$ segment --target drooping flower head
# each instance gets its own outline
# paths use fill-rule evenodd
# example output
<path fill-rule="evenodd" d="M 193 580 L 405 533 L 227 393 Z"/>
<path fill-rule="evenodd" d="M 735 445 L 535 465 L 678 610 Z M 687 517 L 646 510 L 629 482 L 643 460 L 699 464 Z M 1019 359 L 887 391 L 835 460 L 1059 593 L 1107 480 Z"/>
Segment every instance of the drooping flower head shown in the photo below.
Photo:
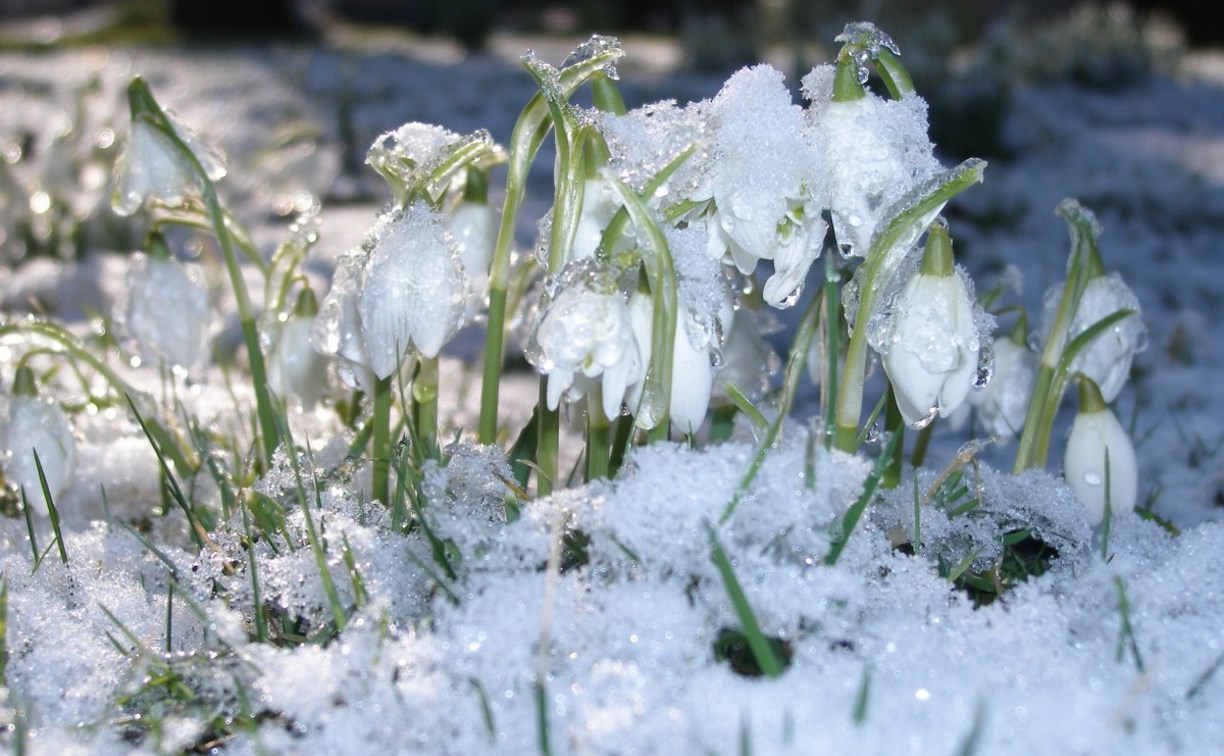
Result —
<path fill-rule="evenodd" d="M 414 352 L 428 358 L 436 357 L 443 346 L 462 327 L 470 289 L 454 239 L 445 228 L 441 215 L 424 203 L 418 202 L 398 211 L 368 239 L 369 254 L 362 271 L 358 307 L 366 351 L 373 373 L 380 378 L 386 378 L 394 372 L 404 357 Z"/>
<path fill-rule="evenodd" d="M 870 340 L 879 353 L 903 418 L 912 427 L 924 427 L 937 415 L 947 417 L 964 402 L 979 372 L 979 320 L 966 275 L 953 267 L 951 244 L 946 231 L 939 225 L 931 227 L 921 269 L 908 279 L 896 299 L 890 323 Z"/>
<path fill-rule="evenodd" d="M 991 434 L 1005 438 L 1018 436 L 1024 425 L 1037 373 L 1037 356 L 1023 341 L 1010 337 L 997 337 L 993 345 L 993 371 L 989 383 L 979 390 L 971 391 L 966 402 L 976 410 L 978 422 Z"/>
<path fill-rule="evenodd" d="M 926 102 L 912 92 L 897 100 L 886 100 L 866 90 L 858 99 L 834 100 L 835 67 L 829 65 L 815 67 L 803 80 L 803 94 L 812 102 L 807 112 L 812 127 L 820 136 L 829 178 L 829 204 L 837 243 L 845 255 L 865 257 L 882 220 L 895 203 L 915 187 L 937 174 L 941 169 L 928 136 Z"/>
<path fill-rule="evenodd" d="M 285 401 L 295 400 L 308 409 L 316 403 L 326 390 L 326 359 L 311 345 L 311 334 L 319 308 L 313 292 L 309 287 L 304 287 L 300 293 L 294 308 L 279 324 L 269 351 L 268 368 L 268 380 L 270 388 Z"/>
<path fill-rule="evenodd" d="M 140 355 L 146 361 L 189 372 L 207 361 L 216 322 L 216 315 L 198 276 L 176 260 L 166 255 L 164 249 L 161 253 L 148 254 L 138 253 L 132 257 L 125 279 L 125 285 L 118 304 L 117 318 L 122 330 L 134 340 Z"/>
<path fill-rule="evenodd" d="M 827 228 L 820 212 L 825 203 L 821 154 L 813 140 L 815 133 L 805 127 L 803 110 L 793 102 L 780 71 L 763 64 L 734 73 L 706 110 L 709 123 L 708 189 L 714 206 L 706 217 L 709 240 L 708 253 L 717 258 L 728 257 L 744 275 L 753 272 L 759 260 L 774 260 L 775 272 L 766 283 L 765 298 L 773 306 L 785 308 L 796 301 L 811 262 L 820 254 Z"/>
<path fill-rule="evenodd" d="M 195 133 L 157 105 L 144 82 L 137 77 L 129 89 L 132 119 L 130 134 L 115 163 L 116 186 L 112 201 L 115 212 L 121 216 L 135 213 L 148 199 L 170 206 L 180 205 L 184 198 L 199 191 L 199 178 L 181 147 L 186 147 L 198 162 L 210 181 L 217 181 L 226 175 L 224 156 L 198 139 Z"/>
<path fill-rule="evenodd" d="M 563 396 L 575 399 L 583 395 L 596 380 L 601 387 L 603 412 L 608 419 L 618 416 L 629 385 L 639 380 L 644 368 L 632 326 L 627 302 L 610 271 L 589 259 L 572 262 L 562 273 L 553 287 L 553 294 L 537 313 L 525 351 L 529 360 L 541 374 L 548 377 L 547 398 L 549 408 L 556 410 Z"/>
<path fill-rule="evenodd" d="M 1117 272 L 1093 276 L 1086 284 L 1071 324 L 1067 342 L 1091 328 L 1094 324 L 1118 311 L 1129 310 L 1134 313 L 1120 320 L 1094 338 L 1075 358 L 1071 366 L 1071 372 L 1078 372 L 1088 377 L 1098 386 L 1105 401 L 1110 402 L 1116 398 L 1127 381 L 1135 355 L 1146 348 L 1147 330 L 1142 320 L 1139 300 Z M 1063 284 L 1058 284 L 1048 290 L 1044 297 L 1041 342 L 1048 340 L 1063 293 Z"/>

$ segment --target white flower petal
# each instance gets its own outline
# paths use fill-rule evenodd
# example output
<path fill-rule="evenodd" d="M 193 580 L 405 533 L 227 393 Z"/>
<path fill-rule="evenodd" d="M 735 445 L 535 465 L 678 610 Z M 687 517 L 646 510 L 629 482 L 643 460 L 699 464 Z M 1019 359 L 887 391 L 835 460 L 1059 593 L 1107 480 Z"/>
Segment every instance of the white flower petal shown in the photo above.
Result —
<path fill-rule="evenodd" d="M 1094 526 L 1103 523 L 1105 507 L 1105 460 L 1108 453 L 1109 471 L 1109 501 L 1112 512 L 1132 511 L 1137 500 L 1138 486 L 1137 460 L 1132 442 L 1111 410 L 1105 409 L 1101 411 L 1077 414 L 1073 423 L 1064 458 L 1064 475 L 1068 484 L 1088 511 L 1090 521 Z"/>

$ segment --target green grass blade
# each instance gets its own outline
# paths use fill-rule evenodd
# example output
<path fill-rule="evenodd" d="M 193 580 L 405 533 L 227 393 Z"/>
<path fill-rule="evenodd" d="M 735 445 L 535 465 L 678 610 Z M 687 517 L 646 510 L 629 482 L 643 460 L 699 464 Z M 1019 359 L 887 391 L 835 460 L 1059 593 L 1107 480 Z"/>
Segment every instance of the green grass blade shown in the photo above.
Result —
<path fill-rule="evenodd" d="M 840 531 L 835 534 L 830 551 L 824 560 L 827 565 L 836 564 L 853 531 L 871 499 L 892 457 L 895 447 L 900 442 L 901 434 L 894 434 L 881 452 L 865 481 L 863 489 L 859 497 L 843 516 Z"/>
<path fill-rule="evenodd" d="M 202 549 L 204 545 L 201 528 L 171 468 L 167 463 L 162 444 L 157 441 L 141 413 L 130 395 L 126 395 L 127 402 L 154 451 L 171 493 L 172 498 L 184 513 L 189 523 L 189 529 L 198 549 Z"/>
<path fill-rule="evenodd" d="M 765 636 L 734 572 L 732 565 L 721 544 L 713 527 L 707 523 L 706 528 L 710 543 L 711 559 L 720 573 L 726 590 L 743 628 L 743 632 L 755 659 L 763 674 L 771 678 L 778 678 L 783 670 L 783 664 L 774 651 L 769 641 Z"/>
<path fill-rule="evenodd" d="M 60 525 L 60 520 L 40 458 L 36 449 L 32 450 L 41 488 L 47 505 L 49 517 L 62 563 L 68 565 L 68 559 Z"/>

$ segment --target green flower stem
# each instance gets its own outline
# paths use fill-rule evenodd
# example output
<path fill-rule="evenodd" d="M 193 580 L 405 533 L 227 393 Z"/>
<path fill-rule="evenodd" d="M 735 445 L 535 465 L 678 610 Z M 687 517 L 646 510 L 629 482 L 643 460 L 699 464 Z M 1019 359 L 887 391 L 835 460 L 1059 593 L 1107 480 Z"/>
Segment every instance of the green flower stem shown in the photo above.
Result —
<path fill-rule="evenodd" d="M 1044 467 L 1048 456 L 1049 438 L 1066 385 L 1059 377 L 1059 365 L 1063 362 L 1073 319 L 1091 274 L 1102 268 L 1097 240 L 1099 230 L 1092 215 L 1073 200 L 1064 200 L 1056 211 L 1067 222 L 1071 241 L 1071 258 L 1068 268 L 1068 275 L 1050 332 L 1041 356 L 1033 392 L 1013 467 L 1014 474 L 1035 467 Z"/>
<path fill-rule="evenodd" d="M 140 77 L 135 77 L 129 87 L 129 98 L 132 104 L 133 118 L 141 118 L 160 131 L 180 153 L 195 175 L 199 190 L 223 256 L 234 295 L 244 342 L 247 349 L 255 395 L 261 445 L 260 458 L 265 470 L 279 443 L 275 406 L 270 391 L 254 313 L 240 265 L 237 260 L 226 217 L 216 194 L 215 187 L 199 160 L 188 146 L 180 138 Z"/>
<path fill-rule="evenodd" d="M 587 481 L 608 477 L 609 473 L 609 457 L 611 438 L 611 422 L 604 414 L 602 403 L 602 387 L 598 384 L 587 392 L 586 460 L 587 464 L 586 477 Z"/>
<path fill-rule="evenodd" d="M 888 464 L 884 470 L 881 485 L 886 489 L 896 488 L 900 483 L 904 457 L 903 455 L 905 424 L 893 392 L 890 388 L 887 393 L 887 398 L 885 410 L 885 430 L 898 438 L 898 442 L 891 446 L 892 454 Z"/>
<path fill-rule="evenodd" d="M 391 434 L 392 376 L 376 381 L 373 398 L 372 435 L 372 486 L 371 497 L 386 506 L 391 506 L 389 478 L 392 451 Z"/>
<path fill-rule="evenodd" d="M 504 349 L 507 295 L 511 274 L 511 256 L 517 219 L 525 191 L 527 177 L 539 147 L 552 127 L 544 93 L 537 93 L 527 104 L 515 125 L 511 139 L 505 200 L 490 272 L 489 310 L 482 382 L 481 406 L 478 433 L 479 443 L 490 444 L 496 442 L 500 379 Z M 567 97 L 586 81 L 616 61 L 622 53 L 618 48 L 608 48 L 560 71 L 555 83 L 555 93 Z"/>
<path fill-rule="evenodd" d="M 413 410 L 414 420 L 417 431 L 417 439 L 425 458 L 438 459 L 438 386 L 439 382 L 438 357 L 428 358 L 418 357 L 419 368 L 412 385 Z"/>
<path fill-rule="evenodd" d="M 650 441 L 654 441 L 667 438 L 674 351 L 678 312 L 676 279 L 669 248 L 663 233 L 643 200 L 627 185 L 618 180 L 608 182 L 617 194 L 643 241 L 643 260 L 653 299 L 652 345 L 651 358 L 639 411 L 639 423 L 650 429 Z"/>
<path fill-rule="evenodd" d="M 538 443 L 536 460 L 537 472 L 537 496 L 543 497 L 551 493 L 558 480 L 559 414 L 558 410 L 550 410 L 547 406 L 547 376 L 541 376 L 538 406 Z"/>
<path fill-rule="evenodd" d="M 834 89 L 832 98 L 833 102 L 850 102 L 861 99 L 866 96 L 866 90 L 858 78 L 858 64 L 847 48 L 844 48 L 838 58 L 834 80 Z"/>

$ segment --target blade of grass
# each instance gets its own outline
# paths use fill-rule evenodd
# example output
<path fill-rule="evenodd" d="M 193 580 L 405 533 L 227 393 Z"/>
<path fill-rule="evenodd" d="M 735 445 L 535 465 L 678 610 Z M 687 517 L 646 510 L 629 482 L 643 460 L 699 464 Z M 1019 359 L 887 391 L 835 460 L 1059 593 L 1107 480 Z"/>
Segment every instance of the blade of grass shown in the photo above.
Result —
<path fill-rule="evenodd" d="M 155 438 L 130 394 L 125 396 L 132 412 L 145 434 L 155 453 L 173 499 L 187 517 L 193 539 L 198 549 L 203 549 L 204 545 L 203 532 L 170 466 L 167 462 L 162 447 Z"/>
<path fill-rule="evenodd" d="M 881 452 L 866 479 L 861 493 L 842 518 L 840 532 L 835 533 L 829 554 L 825 558 L 826 565 L 835 565 L 859 520 L 871 499 L 883 475 L 885 469 L 891 460 L 896 446 L 900 440 L 900 434 L 894 434 Z"/>
<path fill-rule="evenodd" d="M 1117 595 L 1118 609 L 1121 619 L 1116 650 L 1116 660 L 1120 662 L 1124 655 L 1125 650 L 1129 650 L 1136 668 L 1141 672 L 1145 672 L 1145 668 L 1131 621 L 1129 603 L 1122 578 L 1115 575 L 1114 582 Z"/>
<path fill-rule="evenodd" d="M 68 565 L 68 559 L 60 525 L 60 520 L 40 458 L 36 449 L 32 448 L 33 456 L 40 484 L 48 510 L 49 517 L 62 564 Z"/>
<path fill-rule="evenodd" d="M 866 719 L 870 697 L 871 677 L 869 668 L 865 668 L 860 683 L 856 696 L 852 716 L 853 721 L 856 726 L 861 726 Z"/>
<path fill-rule="evenodd" d="M 711 559 L 718 570 L 734 609 L 743 627 L 743 632 L 755 659 L 763 674 L 771 678 L 778 678 L 783 670 L 783 664 L 776 654 L 762 630 L 735 574 L 731 563 L 717 537 L 717 533 L 712 525 L 706 522 L 706 528 L 710 543 Z"/>

